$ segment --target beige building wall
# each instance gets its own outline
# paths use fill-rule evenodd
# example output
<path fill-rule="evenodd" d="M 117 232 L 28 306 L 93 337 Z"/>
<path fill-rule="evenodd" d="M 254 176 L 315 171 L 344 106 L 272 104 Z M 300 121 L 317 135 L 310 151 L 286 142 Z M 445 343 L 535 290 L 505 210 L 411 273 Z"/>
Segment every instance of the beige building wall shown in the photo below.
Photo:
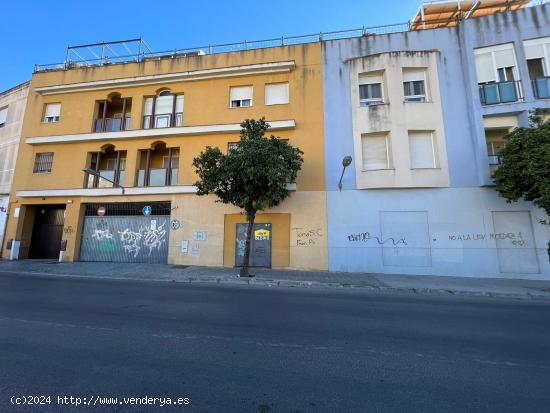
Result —
<path fill-rule="evenodd" d="M 352 59 L 348 62 L 350 67 L 353 126 L 356 176 L 358 189 L 388 188 L 449 187 L 448 165 L 437 68 L 436 51 L 413 51 L 384 53 Z M 433 168 L 412 168 L 411 163 L 409 140 L 409 132 L 432 132 L 435 163 Z M 384 134 L 387 138 L 388 166 L 374 170 L 364 169 L 362 137 Z M 362 77 L 372 75 L 381 79 L 383 103 L 375 105 L 360 106 L 359 84 Z M 423 72 L 426 96 L 425 101 L 405 101 L 403 84 L 406 71 Z"/>

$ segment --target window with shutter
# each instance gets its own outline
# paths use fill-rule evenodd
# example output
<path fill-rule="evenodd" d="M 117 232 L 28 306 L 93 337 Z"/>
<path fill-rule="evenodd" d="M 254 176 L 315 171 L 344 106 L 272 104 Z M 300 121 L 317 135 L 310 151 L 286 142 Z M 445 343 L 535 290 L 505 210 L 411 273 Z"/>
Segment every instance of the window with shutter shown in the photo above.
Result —
<path fill-rule="evenodd" d="M 424 102 L 427 100 L 426 85 L 425 86 L 426 73 L 425 69 L 404 69 L 403 72 L 404 100 L 408 102 Z"/>
<path fill-rule="evenodd" d="M 363 170 L 389 169 L 388 135 L 386 135 L 362 135 L 362 160 Z"/>
<path fill-rule="evenodd" d="M 379 104 L 384 102 L 382 85 L 383 83 L 383 72 L 372 72 L 370 73 L 364 73 L 359 75 L 359 94 L 360 106 L 367 106 Z"/>
<path fill-rule="evenodd" d="M 289 83 L 278 83 L 276 84 L 265 84 L 265 105 L 289 104 Z"/>
<path fill-rule="evenodd" d="M 230 108 L 247 107 L 252 107 L 253 86 L 245 86 L 243 87 L 230 87 Z"/>
<path fill-rule="evenodd" d="M 51 103 L 45 105 L 44 115 L 43 122 L 48 123 L 55 123 L 59 122 L 60 118 L 60 114 L 61 104 L 59 103 Z"/>
<path fill-rule="evenodd" d="M 428 131 L 424 132 L 409 132 L 409 141 L 410 159 L 411 169 L 416 169 L 435 168 L 436 166 L 433 138 L 433 133 Z"/>

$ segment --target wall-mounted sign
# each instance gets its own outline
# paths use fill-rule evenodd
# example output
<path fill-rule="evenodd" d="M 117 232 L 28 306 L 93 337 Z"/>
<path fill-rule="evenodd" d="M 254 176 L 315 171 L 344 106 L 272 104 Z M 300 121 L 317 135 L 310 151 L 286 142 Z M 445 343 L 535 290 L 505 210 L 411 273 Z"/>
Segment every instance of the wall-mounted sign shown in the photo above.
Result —
<path fill-rule="evenodd" d="M 143 207 L 142 212 L 144 216 L 147 216 L 151 215 L 152 211 L 152 210 L 151 206 L 147 206 L 149 205 Z"/>
<path fill-rule="evenodd" d="M 194 234 L 194 240 L 199 241 L 205 241 L 207 237 L 206 231 L 195 231 Z"/>
<path fill-rule="evenodd" d="M 254 239 L 257 240 L 269 240 L 270 238 L 270 231 L 266 229 L 259 229 L 254 232 Z"/>
<path fill-rule="evenodd" d="M 105 207 L 99 207 L 97 211 L 97 215 L 100 216 L 105 216 L 106 212 L 106 211 Z"/>
<path fill-rule="evenodd" d="M 178 230 L 181 226 L 181 224 L 179 220 L 175 219 L 173 220 L 171 220 L 170 225 L 173 231 L 174 230 Z"/>
<path fill-rule="evenodd" d="M 20 214 L 20 207 L 16 207 L 14 210 L 14 218 L 18 218 Z"/>
<path fill-rule="evenodd" d="M 187 240 L 183 240 L 181 244 L 181 252 L 187 254 L 188 252 L 189 241 Z"/>

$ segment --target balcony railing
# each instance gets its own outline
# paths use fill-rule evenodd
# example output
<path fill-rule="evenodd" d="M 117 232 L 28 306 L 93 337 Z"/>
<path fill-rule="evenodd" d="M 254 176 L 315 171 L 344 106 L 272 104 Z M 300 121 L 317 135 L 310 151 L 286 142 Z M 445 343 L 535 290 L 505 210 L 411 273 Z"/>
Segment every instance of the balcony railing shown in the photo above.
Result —
<path fill-rule="evenodd" d="M 532 85 L 534 93 L 536 99 L 546 99 L 550 98 L 550 77 L 542 77 L 532 80 Z"/>
<path fill-rule="evenodd" d="M 116 172 L 115 170 L 100 170 L 96 172 L 98 172 L 101 177 L 96 177 L 92 175 L 88 175 L 87 188 L 110 188 L 114 187 L 115 178 Z M 125 181 L 125 173 L 124 169 L 119 171 L 118 181 L 122 186 Z M 95 183 L 97 178 L 97 184 Z"/>
<path fill-rule="evenodd" d="M 173 120 L 172 117 L 173 117 L 172 113 L 165 114 L 145 115 L 143 118 L 143 129 L 157 128 L 178 127 L 183 126 L 183 112 L 176 112 Z"/>
<path fill-rule="evenodd" d="M 520 81 L 506 81 L 504 82 L 500 82 L 481 84 L 479 86 L 479 92 L 482 105 L 491 105 L 505 103 L 515 102 L 523 98 Z"/>
<path fill-rule="evenodd" d="M 148 185 L 145 185 L 146 170 L 142 169 L 138 170 L 137 179 L 137 187 L 152 186 L 157 186 L 176 185 L 178 181 L 179 168 L 172 168 L 171 170 L 170 177 L 167 176 L 168 170 L 167 168 L 151 168 L 149 171 L 149 180 Z"/>
<path fill-rule="evenodd" d="M 127 116 L 125 120 L 124 124 L 122 124 L 122 118 L 104 118 L 106 119 L 101 118 L 94 121 L 94 132 L 112 132 L 131 129 L 131 117 Z"/>
<path fill-rule="evenodd" d="M 488 161 L 490 166 L 497 166 L 501 164 L 502 159 L 501 155 L 488 155 Z"/>

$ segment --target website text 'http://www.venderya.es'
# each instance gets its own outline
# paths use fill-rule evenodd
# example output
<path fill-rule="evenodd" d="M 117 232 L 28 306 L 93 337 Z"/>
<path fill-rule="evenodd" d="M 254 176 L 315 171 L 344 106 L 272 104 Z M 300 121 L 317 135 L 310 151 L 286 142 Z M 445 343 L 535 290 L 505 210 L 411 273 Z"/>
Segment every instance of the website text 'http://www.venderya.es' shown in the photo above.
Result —
<path fill-rule="evenodd" d="M 150 396 L 132 397 L 119 397 L 92 395 L 84 396 L 62 395 L 25 395 L 17 396 L 15 395 L 10 398 L 11 405 L 26 406 L 47 406 L 122 406 L 154 406 L 158 407 L 175 406 L 185 406 L 190 405 L 191 401 L 190 397 L 154 397 Z"/>

